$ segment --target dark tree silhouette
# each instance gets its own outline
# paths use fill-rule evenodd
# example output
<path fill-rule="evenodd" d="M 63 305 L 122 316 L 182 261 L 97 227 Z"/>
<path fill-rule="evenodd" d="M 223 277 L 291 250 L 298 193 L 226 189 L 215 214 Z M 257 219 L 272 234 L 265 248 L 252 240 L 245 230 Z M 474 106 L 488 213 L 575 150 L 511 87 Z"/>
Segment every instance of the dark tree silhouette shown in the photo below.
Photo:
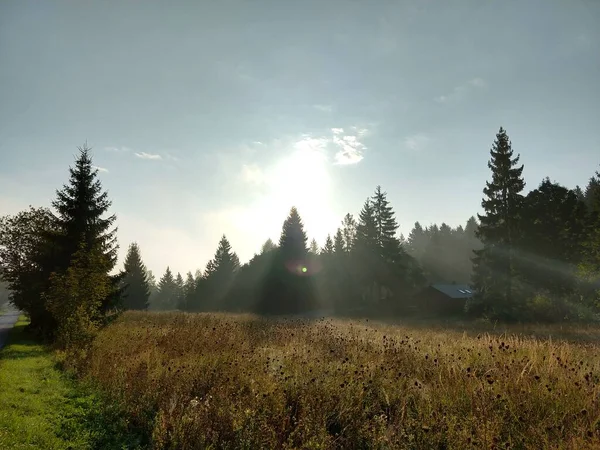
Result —
<path fill-rule="evenodd" d="M 147 270 L 142 260 L 140 250 L 138 244 L 134 242 L 130 244 L 124 265 L 124 270 L 125 274 L 123 278 L 124 289 L 123 296 L 123 306 L 125 309 L 138 310 L 145 310 L 149 307 L 150 287 L 148 280 Z"/>
<path fill-rule="evenodd" d="M 522 176 L 523 165 L 518 166 L 520 155 L 515 157 L 510 140 L 502 126 L 490 151 L 491 157 L 488 166 L 492 172 L 492 180 L 486 183 L 482 205 L 485 213 L 478 216 L 480 223 L 478 235 L 483 244 L 483 248 L 477 251 L 474 260 L 474 285 L 477 293 L 472 304 L 482 310 L 493 316 L 509 320 L 519 314 L 519 300 L 515 291 L 516 286 L 514 282 L 516 273 L 515 248 L 521 239 L 520 221 L 523 207 L 524 199 L 521 193 L 526 185 Z"/>

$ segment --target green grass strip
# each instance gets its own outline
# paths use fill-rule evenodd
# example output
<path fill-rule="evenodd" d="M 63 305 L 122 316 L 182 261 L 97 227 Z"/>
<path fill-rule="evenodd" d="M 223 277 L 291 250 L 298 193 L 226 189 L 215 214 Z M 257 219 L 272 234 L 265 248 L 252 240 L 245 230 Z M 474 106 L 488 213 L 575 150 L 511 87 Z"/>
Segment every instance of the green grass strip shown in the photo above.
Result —
<path fill-rule="evenodd" d="M 90 389 L 82 387 L 59 369 L 51 351 L 31 338 L 24 329 L 28 323 L 25 317 L 20 317 L 11 334 L 8 345 L 0 352 L 0 449 L 109 449 L 140 448 L 139 441 L 127 434 L 125 420 L 115 411 L 102 402 L 98 395 Z"/>

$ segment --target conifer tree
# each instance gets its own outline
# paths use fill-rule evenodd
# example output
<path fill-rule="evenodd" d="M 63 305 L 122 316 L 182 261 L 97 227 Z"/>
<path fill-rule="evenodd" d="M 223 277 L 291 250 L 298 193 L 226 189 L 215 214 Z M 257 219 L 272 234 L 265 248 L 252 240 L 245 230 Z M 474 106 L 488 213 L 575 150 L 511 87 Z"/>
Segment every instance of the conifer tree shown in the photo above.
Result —
<path fill-rule="evenodd" d="M 178 272 L 175 278 L 176 293 L 175 294 L 175 304 L 176 308 L 180 310 L 184 310 L 185 306 L 185 301 L 184 280 L 180 272 Z"/>
<path fill-rule="evenodd" d="M 277 247 L 271 239 L 270 238 L 262 245 L 261 250 L 261 254 L 264 254 L 277 249 Z"/>
<path fill-rule="evenodd" d="M 318 255 L 319 253 L 319 248 L 317 243 L 315 239 L 313 238 L 311 241 L 309 249 L 309 253 L 310 253 L 313 255 Z"/>
<path fill-rule="evenodd" d="M 177 306 L 177 285 L 170 267 L 167 267 L 166 271 L 159 281 L 158 286 L 158 292 L 156 298 L 156 309 L 163 310 L 174 310 Z"/>
<path fill-rule="evenodd" d="M 346 247 L 342 230 L 338 228 L 334 237 L 333 245 L 335 254 L 340 255 L 344 253 L 346 253 Z"/>
<path fill-rule="evenodd" d="M 347 253 L 351 252 L 354 247 L 356 239 L 357 225 L 355 220 L 351 213 L 347 213 L 342 222 L 342 231 L 344 242 L 344 248 Z"/>
<path fill-rule="evenodd" d="M 386 193 L 382 191 L 380 186 L 376 186 L 376 190 L 371 202 L 375 224 L 376 234 L 376 243 L 386 258 L 395 258 L 398 246 L 398 240 L 396 236 L 396 232 L 398 225 L 392 208 L 387 200 Z"/>
<path fill-rule="evenodd" d="M 62 189 L 56 192 L 56 199 L 51 203 L 56 212 L 55 219 L 55 226 L 58 231 L 48 237 L 56 251 L 49 263 L 55 272 L 65 272 L 70 265 L 73 257 L 80 250 L 82 245 L 89 251 L 99 251 L 103 260 L 102 268 L 108 275 L 114 268 L 117 261 L 117 252 L 118 248 L 116 240 L 115 215 L 107 215 L 111 204 L 107 192 L 103 190 L 98 174 L 92 163 L 91 149 L 86 145 L 79 147 L 79 154 L 75 162 L 75 166 L 69 168 L 70 176 L 69 183 L 64 185 Z M 102 307 L 103 311 L 119 304 L 121 291 L 118 287 L 122 278 L 122 274 L 111 276 L 112 282 L 112 288 L 108 297 L 103 302 Z"/>
<path fill-rule="evenodd" d="M 484 215 L 477 215 L 480 223 L 477 234 L 483 244 L 483 248 L 477 251 L 474 260 L 474 275 L 473 279 L 476 295 L 471 305 L 488 313 L 493 316 L 508 319 L 514 317 L 520 306 L 516 295 L 514 282 L 516 273 L 515 248 L 520 239 L 520 221 L 524 199 L 521 193 L 526 185 L 522 177 L 523 165 L 518 166 L 520 155 L 515 157 L 510 140 L 505 130 L 501 127 L 490 151 L 491 157 L 488 166 L 492 172 L 492 180 L 485 183 L 483 203 Z"/>
<path fill-rule="evenodd" d="M 124 267 L 125 274 L 123 280 L 124 287 L 123 300 L 123 305 L 125 309 L 136 310 L 146 310 L 149 304 L 150 290 L 150 286 L 148 280 L 147 270 L 142 261 L 140 250 L 138 244 L 134 242 L 129 247 L 126 257 Z"/>
<path fill-rule="evenodd" d="M 530 192 L 525 198 L 521 224 L 522 236 L 519 246 L 520 272 L 529 284 L 528 288 L 535 292 L 540 289 L 547 289 L 556 294 L 567 294 L 574 288 L 576 266 L 580 261 L 585 238 L 585 204 L 577 196 L 576 192 L 551 181 L 546 177 L 538 187 Z"/>
<path fill-rule="evenodd" d="M 194 292 L 196 284 L 196 281 L 193 274 L 188 270 L 184 284 L 183 291 L 183 300 L 181 306 L 180 304 L 180 309 L 187 311 L 191 310 L 190 309 L 190 305 L 192 304 Z"/>
<path fill-rule="evenodd" d="M 220 310 L 227 306 L 223 304 L 223 301 L 230 290 L 235 277 L 240 267 L 239 257 L 232 250 L 231 245 L 224 234 L 219 242 L 214 258 L 208 262 L 204 277 L 206 281 L 204 284 L 205 298 L 205 307 L 210 310 Z"/>
<path fill-rule="evenodd" d="M 258 311 L 262 313 L 277 314 L 295 313 L 308 310 L 314 307 L 314 294 L 312 284 L 312 278 L 313 274 L 308 265 L 309 260 L 306 245 L 307 239 L 302 220 L 296 208 L 292 207 L 289 215 L 284 221 L 279 242 L 279 247 L 261 284 L 261 292 L 257 307 Z"/>
<path fill-rule="evenodd" d="M 321 250 L 320 254 L 327 255 L 332 255 L 334 252 L 334 245 L 330 235 L 327 235 L 325 242 L 325 244 Z"/>
<path fill-rule="evenodd" d="M 296 208 L 292 207 L 288 216 L 284 222 L 279 242 L 279 246 L 282 256 L 290 260 L 302 260 L 306 257 L 308 250 L 306 246 L 307 238 L 301 218 Z"/>
<path fill-rule="evenodd" d="M 422 261 L 424 255 L 426 250 L 429 239 L 425 231 L 419 222 L 417 221 L 409 234 L 407 242 L 408 252 L 419 261 Z"/>
<path fill-rule="evenodd" d="M 372 249 L 377 247 L 377 226 L 373 206 L 370 199 L 367 199 L 364 204 L 362 209 L 359 214 L 359 221 L 356 230 L 356 246 L 363 252 L 368 249 Z"/>

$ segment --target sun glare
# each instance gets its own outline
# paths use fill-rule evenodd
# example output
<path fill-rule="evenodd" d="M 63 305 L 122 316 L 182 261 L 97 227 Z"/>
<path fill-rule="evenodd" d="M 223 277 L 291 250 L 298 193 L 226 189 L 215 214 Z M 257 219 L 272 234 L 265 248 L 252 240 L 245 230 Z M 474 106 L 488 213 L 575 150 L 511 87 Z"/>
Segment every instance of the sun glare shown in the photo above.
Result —
<path fill-rule="evenodd" d="M 318 139 L 307 138 L 297 142 L 294 146 L 291 154 L 277 161 L 267 173 L 267 182 L 269 189 L 265 202 L 268 209 L 260 208 L 267 213 L 266 219 L 277 224 L 278 230 L 293 205 L 297 207 L 303 219 L 309 240 L 314 237 L 321 245 L 326 235 L 335 231 L 335 226 L 340 220 L 331 210 L 331 178 L 328 170 L 329 162 L 324 151 L 324 144 Z"/>

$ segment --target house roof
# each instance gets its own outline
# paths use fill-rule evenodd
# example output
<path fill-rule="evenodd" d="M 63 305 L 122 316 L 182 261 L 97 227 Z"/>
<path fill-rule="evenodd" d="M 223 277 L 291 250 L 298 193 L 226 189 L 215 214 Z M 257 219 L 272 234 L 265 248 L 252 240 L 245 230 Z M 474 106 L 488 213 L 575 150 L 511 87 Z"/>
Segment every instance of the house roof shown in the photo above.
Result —
<path fill-rule="evenodd" d="M 432 284 L 430 287 L 442 293 L 450 298 L 458 299 L 469 298 L 473 297 L 473 292 L 472 288 L 468 285 L 464 284 Z"/>

